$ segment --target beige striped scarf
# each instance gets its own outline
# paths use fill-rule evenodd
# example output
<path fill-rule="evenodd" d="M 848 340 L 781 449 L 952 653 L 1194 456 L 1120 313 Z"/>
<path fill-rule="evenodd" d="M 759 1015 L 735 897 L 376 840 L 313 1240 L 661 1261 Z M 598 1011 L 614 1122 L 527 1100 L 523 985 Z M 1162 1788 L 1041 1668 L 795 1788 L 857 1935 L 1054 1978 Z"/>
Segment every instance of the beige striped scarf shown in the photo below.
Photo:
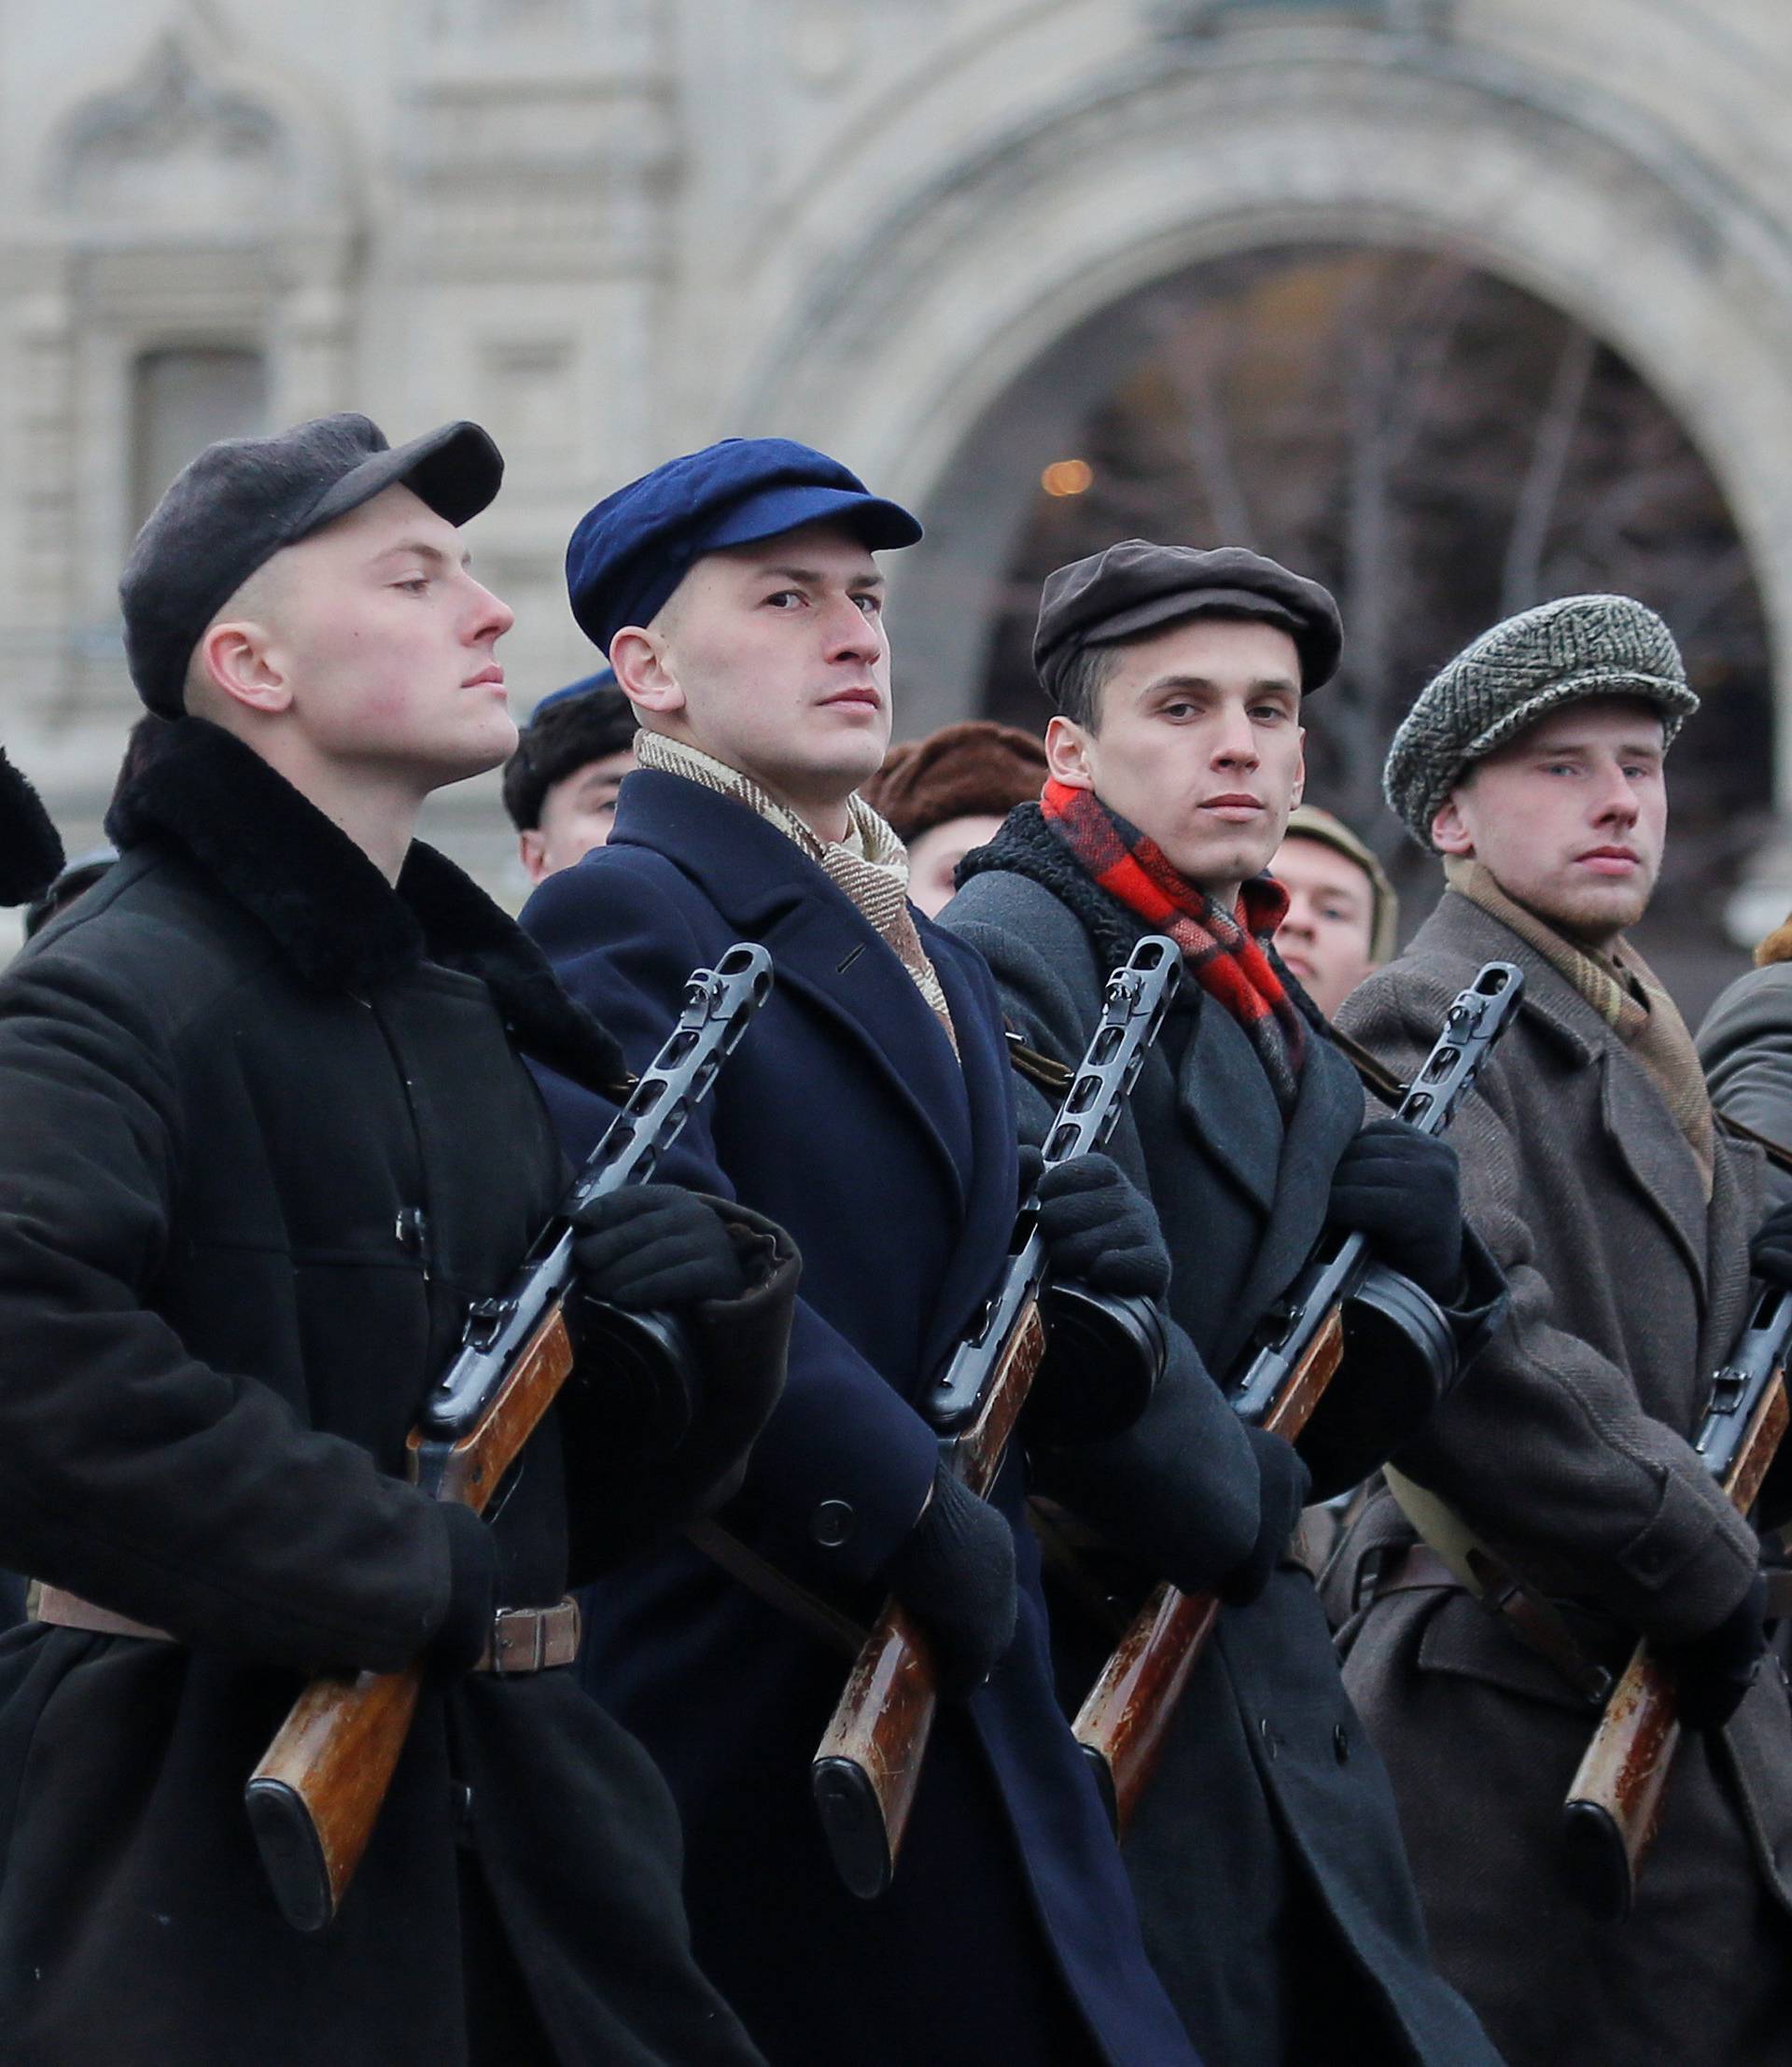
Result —
<path fill-rule="evenodd" d="M 942 1024 L 956 1051 L 957 1042 L 946 998 L 907 904 L 908 863 L 905 847 L 889 825 L 856 794 L 848 800 L 849 825 L 845 842 L 823 843 L 799 816 L 749 777 L 691 744 L 643 729 L 636 736 L 635 752 L 638 765 L 680 776 L 743 803 L 781 831 L 825 872 L 894 952 Z"/>
<path fill-rule="evenodd" d="M 1575 943 L 1508 896 L 1482 864 L 1467 858 L 1449 857 L 1444 864 L 1449 887 L 1497 918 L 1539 953 L 1614 1029 L 1658 1088 L 1686 1139 L 1701 1172 L 1707 1200 L 1711 1198 L 1715 1176 L 1715 1124 L 1707 1085 L 1691 1036 L 1676 1005 L 1637 952 L 1620 938 L 1605 954 Z"/>

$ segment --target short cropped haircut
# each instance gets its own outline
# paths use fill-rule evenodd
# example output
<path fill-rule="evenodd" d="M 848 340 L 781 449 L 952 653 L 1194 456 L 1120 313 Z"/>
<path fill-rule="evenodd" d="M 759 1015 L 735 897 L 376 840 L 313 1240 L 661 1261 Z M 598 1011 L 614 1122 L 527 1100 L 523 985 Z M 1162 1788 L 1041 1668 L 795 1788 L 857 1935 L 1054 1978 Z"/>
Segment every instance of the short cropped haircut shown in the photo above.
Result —
<path fill-rule="evenodd" d="M 1116 668 L 1122 648 L 1121 644 L 1082 646 L 1061 665 L 1056 705 L 1057 713 L 1091 733 L 1098 731 L 1101 691 Z"/>
<path fill-rule="evenodd" d="M 521 733 L 518 747 L 505 766 L 502 780 L 502 803 L 518 831 L 538 828 L 547 794 L 554 786 L 591 762 L 630 748 L 637 730 L 637 712 L 623 691 L 607 677 L 574 694 L 551 697 Z"/>

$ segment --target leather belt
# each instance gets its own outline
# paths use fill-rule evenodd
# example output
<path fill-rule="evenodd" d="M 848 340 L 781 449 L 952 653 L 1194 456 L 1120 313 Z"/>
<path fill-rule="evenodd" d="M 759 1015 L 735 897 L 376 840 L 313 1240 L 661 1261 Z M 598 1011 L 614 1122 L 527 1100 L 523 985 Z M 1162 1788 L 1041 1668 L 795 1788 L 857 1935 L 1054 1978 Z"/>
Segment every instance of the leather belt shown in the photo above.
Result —
<path fill-rule="evenodd" d="M 501 1609 L 494 1616 L 492 1634 L 474 1669 L 508 1677 L 570 1666 L 577 1656 L 582 1623 L 579 1602 L 569 1596 L 551 1607 Z"/>
<path fill-rule="evenodd" d="M 510 1677 L 572 1665 L 580 1645 L 581 1624 L 579 1603 L 569 1596 L 551 1607 L 512 1608 L 497 1611 L 484 1652 L 472 1669 Z M 169 1632 L 136 1621 L 57 1586 L 40 1584 L 34 1588 L 33 1621 L 94 1633 L 165 1642 L 177 1641 Z"/>
<path fill-rule="evenodd" d="M 94 1633 L 168 1642 L 175 1641 L 169 1632 L 140 1622 L 90 1601 L 67 1590 L 39 1582 L 35 1587 L 30 1612 L 32 1620 Z"/>

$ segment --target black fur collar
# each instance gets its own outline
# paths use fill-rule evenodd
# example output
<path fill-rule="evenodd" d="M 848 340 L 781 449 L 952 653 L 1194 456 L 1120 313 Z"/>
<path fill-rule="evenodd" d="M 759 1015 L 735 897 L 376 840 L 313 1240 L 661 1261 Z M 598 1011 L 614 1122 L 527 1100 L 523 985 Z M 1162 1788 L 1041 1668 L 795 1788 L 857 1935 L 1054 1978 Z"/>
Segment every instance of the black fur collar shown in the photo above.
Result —
<path fill-rule="evenodd" d="M 265 927 L 298 973 L 319 988 L 360 992 L 429 959 L 472 975 L 486 984 L 517 1046 L 546 1065 L 581 1081 L 614 1091 L 627 1080 L 622 1054 L 609 1033 L 564 991 L 537 945 L 452 862 L 421 842 L 413 844 L 395 889 L 347 835 L 247 747 L 218 727 L 190 717 L 181 720 L 112 804 L 105 830 L 120 849 L 160 840 L 179 847 L 230 899 Z"/>
<path fill-rule="evenodd" d="M 1127 962 L 1140 940 L 1152 929 L 1125 905 L 1103 889 L 1077 860 L 1068 846 L 1049 829 L 1038 803 L 1022 803 L 1012 810 L 989 844 L 964 856 L 954 876 L 959 888 L 977 874 L 1002 872 L 1022 875 L 1047 889 L 1071 911 L 1089 936 L 1100 967 L 1112 970 Z M 1303 1018 L 1324 1038 L 1331 1039 L 1331 1027 L 1270 946 L 1268 957 Z"/>

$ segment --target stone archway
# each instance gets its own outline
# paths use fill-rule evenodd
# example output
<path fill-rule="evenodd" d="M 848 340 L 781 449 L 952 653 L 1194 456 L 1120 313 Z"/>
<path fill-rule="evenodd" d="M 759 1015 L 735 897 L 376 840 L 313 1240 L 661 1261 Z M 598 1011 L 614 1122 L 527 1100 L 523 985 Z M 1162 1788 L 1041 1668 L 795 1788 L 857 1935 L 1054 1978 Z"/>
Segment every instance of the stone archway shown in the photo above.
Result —
<path fill-rule="evenodd" d="M 1295 240 L 1445 246 L 1575 314 L 1624 355 L 1685 425 L 1718 479 L 1757 570 L 1783 686 L 1792 648 L 1792 484 L 1781 458 L 1792 446 L 1792 238 L 1719 175 L 1632 107 L 1442 41 L 1365 34 L 1296 47 L 1262 39 L 1164 45 L 1068 92 L 1055 108 L 930 171 L 812 281 L 749 374 L 734 420 L 813 439 L 921 510 L 931 537 L 899 570 L 893 615 L 918 689 L 902 718 L 910 732 L 956 717 L 1017 520 L 1051 449 L 1055 424 L 1071 418 L 1106 379 L 1098 313 L 1143 286 L 1209 258 Z M 1778 727 L 1777 799 L 1792 802 L 1792 725 Z M 1001 398 L 1019 391 L 1033 408 L 1003 414 Z"/>

